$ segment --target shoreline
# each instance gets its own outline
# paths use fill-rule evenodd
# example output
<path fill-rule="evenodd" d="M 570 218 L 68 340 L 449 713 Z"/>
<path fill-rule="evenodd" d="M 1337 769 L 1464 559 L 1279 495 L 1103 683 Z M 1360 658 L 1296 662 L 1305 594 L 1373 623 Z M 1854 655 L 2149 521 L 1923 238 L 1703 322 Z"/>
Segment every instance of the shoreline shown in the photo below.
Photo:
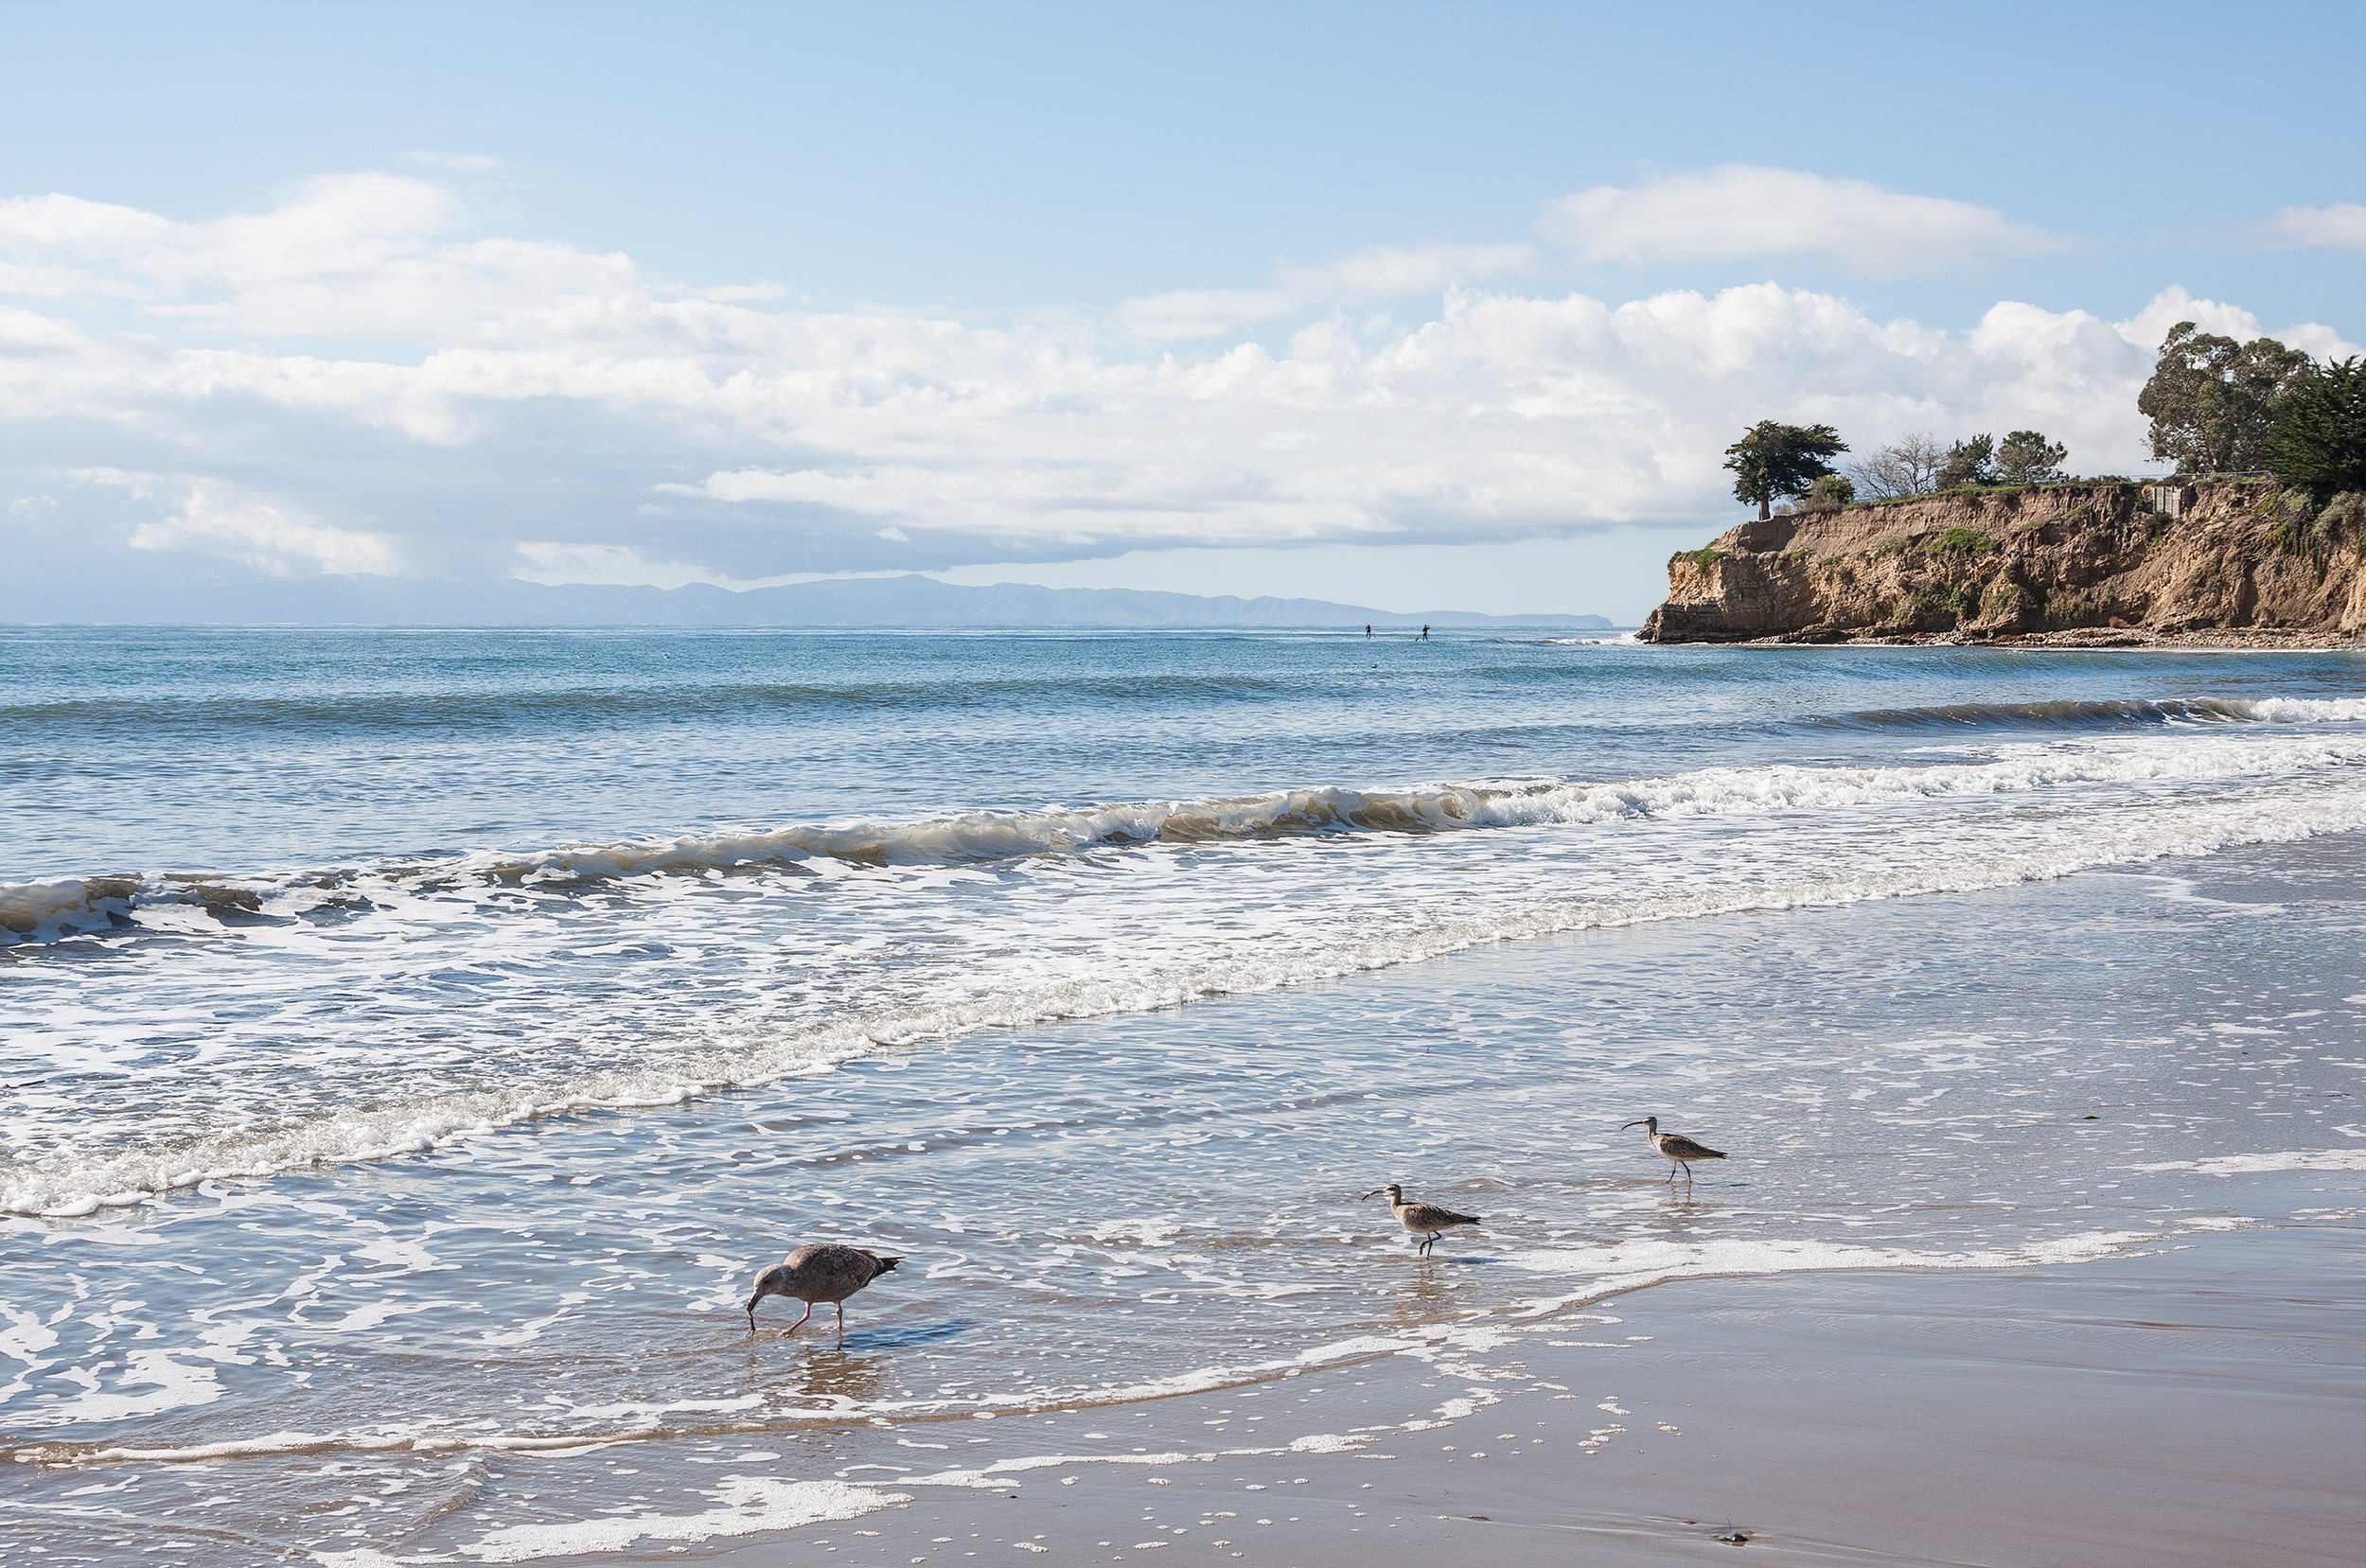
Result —
<path fill-rule="evenodd" d="M 2100 1260 L 2014 1269 L 1880 1270 L 1679 1279 L 1640 1287 L 1515 1335 L 1476 1323 L 1430 1356 L 1399 1355 L 1266 1385 L 994 1423 L 991 1438 L 949 1436 L 959 1468 L 892 1476 L 853 1466 L 827 1484 L 879 1489 L 863 1511 L 738 1540 L 650 1537 L 596 1560 L 950 1564 L 1043 1553 L 1065 1562 L 1232 1561 L 1320 1567 L 1469 1560 L 1512 1565 L 1687 1561 L 1747 1545 L 1777 1561 L 1965 1564 L 2349 1562 L 2366 1515 L 2346 1459 L 2366 1421 L 2366 1230 L 2358 1224 L 2359 1173 L 2300 1172 L 2291 1185 L 2351 1199 L 2340 1217 L 2173 1238 Z M 1256 1431 L 1255 1399 L 1303 1436 L 1289 1448 L 1224 1445 L 1226 1435 Z M 1442 1274 L 1484 1260 L 1440 1258 Z"/>
<path fill-rule="evenodd" d="M 1824 634 L 1823 628 L 1810 627 L 1790 632 L 1739 639 L 1663 638 L 1641 645 L 1670 647 L 1927 647 L 2067 651 L 2336 653 L 2366 651 L 2366 634 L 2344 638 L 2316 631 L 2209 628 L 2180 632 L 2159 632 L 2134 628 L 2094 628 L 2051 632 L 2005 633 L 1991 636 L 1944 632 L 1882 635 Z"/>

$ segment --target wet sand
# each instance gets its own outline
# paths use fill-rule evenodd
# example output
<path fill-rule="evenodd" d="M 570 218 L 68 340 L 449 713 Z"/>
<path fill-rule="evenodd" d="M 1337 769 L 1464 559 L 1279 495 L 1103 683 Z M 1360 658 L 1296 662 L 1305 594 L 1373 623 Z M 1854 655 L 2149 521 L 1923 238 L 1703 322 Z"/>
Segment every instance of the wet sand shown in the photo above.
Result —
<path fill-rule="evenodd" d="M 2022 1271 L 1884 1271 L 1673 1282 L 1616 1298 L 1562 1322 L 1566 1331 L 1443 1347 L 1430 1359 L 1398 1356 L 1267 1385 L 1130 1407 L 938 1428 L 947 1471 L 842 1475 L 909 1500 L 860 1517 L 736 1541 L 644 1542 L 605 1561 L 720 1558 L 734 1564 L 1192 1561 L 1312 1565 L 1724 1561 L 1742 1546 L 1749 1561 L 2016 1565 L 2357 1563 L 2366 1540 L 2366 1234 L 2356 1201 L 2366 1176 L 2347 1172 L 2285 1175 L 2303 1224 L 2221 1232 L 2105 1261 Z M 1338 1452 L 1259 1450 L 1259 1428 L 1336 1434 Z M 1440 1275 L 1481 1263 L 1447 1255 L 1431 1266 Z M 1434 1410 L 1427 1430 L 1406 1430 L 1406 1410 Z"/>

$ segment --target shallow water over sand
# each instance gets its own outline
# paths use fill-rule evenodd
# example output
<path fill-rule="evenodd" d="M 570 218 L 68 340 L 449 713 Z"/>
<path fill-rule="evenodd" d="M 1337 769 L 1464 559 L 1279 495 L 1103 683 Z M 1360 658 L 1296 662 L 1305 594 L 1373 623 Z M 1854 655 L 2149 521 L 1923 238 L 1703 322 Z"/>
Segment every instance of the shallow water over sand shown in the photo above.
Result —
<path fill-rule="evenodd" d="M 1654 650 L 1460 650 L 1477 667 L 1560 658 L 1651 695 L 1590 723 L 1626 735 L 1571 759 L 1526 737 L 1535 711 L 1466 666 L 1456 725 L 1431 668 L 1394 741 L 1402 770 L 1230 832 L 1131 832 L 978 847 L 1134 802 L 1206 822 L 1274 779 L 1062 795 L 869 855 L 782 843 L 782 823 L 945 823 L 945 812 L 860 819 L 801 800 L 659 867 L 551 858 L 562 837 L 373 847 L 245 865 L 256 907 L 217 912 L 150 881 L 94 927 L 5 949 L 12 1192 L 0 1260 L 0 1411 L 15 1516 L 63 1560 L 117 1557 L 135 1529 L 174 1561 L 366 1551 L 441 1560 L 513 1560 L 616 1543 L 646 1518 L 765 1527 L 874 1506 L 876 1489 L 954 1470 L 978 1418 L 1075 1410 L 1571 1330 L 1573 1304 L 1669 1275 L 2078 1260 L 2242 1219 L 2245 1171 L 2359 1161 L 2366 978 L 2357 897 L 2366 732 L 2333 661 L 1995 661 L 2009 679 L 2068 695 L 2022 710 L 1941 703 L 1978 670 L 1801 661 L 1794 690 L 1746 660 L 1652 686 L 1622 662 Z M 757 1266 L 816 1238 L 906 1253 L 905 1267 L 850 1303 L 848 1342 L 750 1334 L 740 1307 Z M 1366 1191 L 1387 1181 L 1486 1219 L 1419 1262 Z M 1626 1120 L 1651 1112 L 1734 1154 L 1673 1188 Z M 1310 689 L 1288 733 L 1243 743 L 1333 763 L 1323 699 Z M 1136 738 L 1204 723 L 1157 707 L 1092 721 Z M 628 811 L 614 799 L 578 838 L 616 846 Z M 675 830 L 715 839 L 717 814 L 683 809 Z M 595 796 L 597 758 L 568 787 Z"/>

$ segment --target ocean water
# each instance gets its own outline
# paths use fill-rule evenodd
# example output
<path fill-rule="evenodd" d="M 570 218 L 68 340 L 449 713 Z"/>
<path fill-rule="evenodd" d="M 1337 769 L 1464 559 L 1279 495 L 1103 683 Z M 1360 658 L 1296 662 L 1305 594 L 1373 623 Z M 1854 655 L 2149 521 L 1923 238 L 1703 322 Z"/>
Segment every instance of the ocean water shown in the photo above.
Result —
<path fill-rule="evenodd" d="M 946 1422 L 1113 1407 L 1552 1327 L 1610 1289 L 1685 1274 L 2060 1261 L 2251 1220 L 2239 1185 L 2258 1172 L 2365 1169 L 2366 966 L 2357 892 L 2366 813 L 2366 657 L 1686 648 L 1504 637 L 0 629 L 0 1533 L 48 1560 L 519 1560 L 844 1519 L 945 1467 Z M 740 1306 L 758 1268 L 811 1240 L 847 1240 L 909 1259 L 849 1306 L 849 1337 L 750 1335 Z M 1390 1181 L 1488 1220 L 1417 1260 L 1368 1189 Z M 1735 1154 L 1679 1185 L 1620 1122 L 1650 1113 Z"/>

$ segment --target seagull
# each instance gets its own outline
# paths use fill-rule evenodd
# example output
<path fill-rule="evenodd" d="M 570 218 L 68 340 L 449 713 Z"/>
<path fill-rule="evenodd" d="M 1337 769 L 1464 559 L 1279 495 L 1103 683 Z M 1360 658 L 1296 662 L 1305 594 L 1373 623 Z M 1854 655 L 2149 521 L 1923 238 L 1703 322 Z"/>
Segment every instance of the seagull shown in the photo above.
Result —
<path fill-rule="evenodd" d="M 787 1331 L 794 1334 L 810 1316 L 813 1304 L 825 1301 L 837 1307 L 839 1342 L 844 1344 L 843 1302 L 881 1275 L 894 1270 L 903 1260 L 840 1244 L 827 1243 L 801 1247 L 789 1253 L 782 1263 L 767 1269 L 756 1278 L 753 1294 L 745 1306 L 752 1334 L 755 1330 L 755 1308 L 765 1296 L 776 1295 L 803 1301 L 806 1311 Z"/>
<path fill-rule="evenodd" d="M 1657 1118 L 1653 1116 L 1625 1124 L 1620 1130 L 1645 1126 L 1650 1143 L 1656 1153 L 1672 1162 L 1668 1179 L 1671 1184 L 1677 1169 L 1682 1167 L 1688 1182 L 1692 1179 L 1688 1162 L 1699 1160 L 1724 1159 L 1726 1155 L 1682 1135 L 1659 1133 Z"/>
<path fill-rule="evenodd" d="M 1362 1196 L 1367 1199 L 1386 1193 L 1395 1216 L 1408 1233 L 1423 1237 L 1417 1250 L 1425 1257 L 1442 1232 L 1455 1226 L 1480 1224 L 1479 1218 L 1423 1203 L 1404 1202 L 1401 1185 L 1391 1184 Z"/>

